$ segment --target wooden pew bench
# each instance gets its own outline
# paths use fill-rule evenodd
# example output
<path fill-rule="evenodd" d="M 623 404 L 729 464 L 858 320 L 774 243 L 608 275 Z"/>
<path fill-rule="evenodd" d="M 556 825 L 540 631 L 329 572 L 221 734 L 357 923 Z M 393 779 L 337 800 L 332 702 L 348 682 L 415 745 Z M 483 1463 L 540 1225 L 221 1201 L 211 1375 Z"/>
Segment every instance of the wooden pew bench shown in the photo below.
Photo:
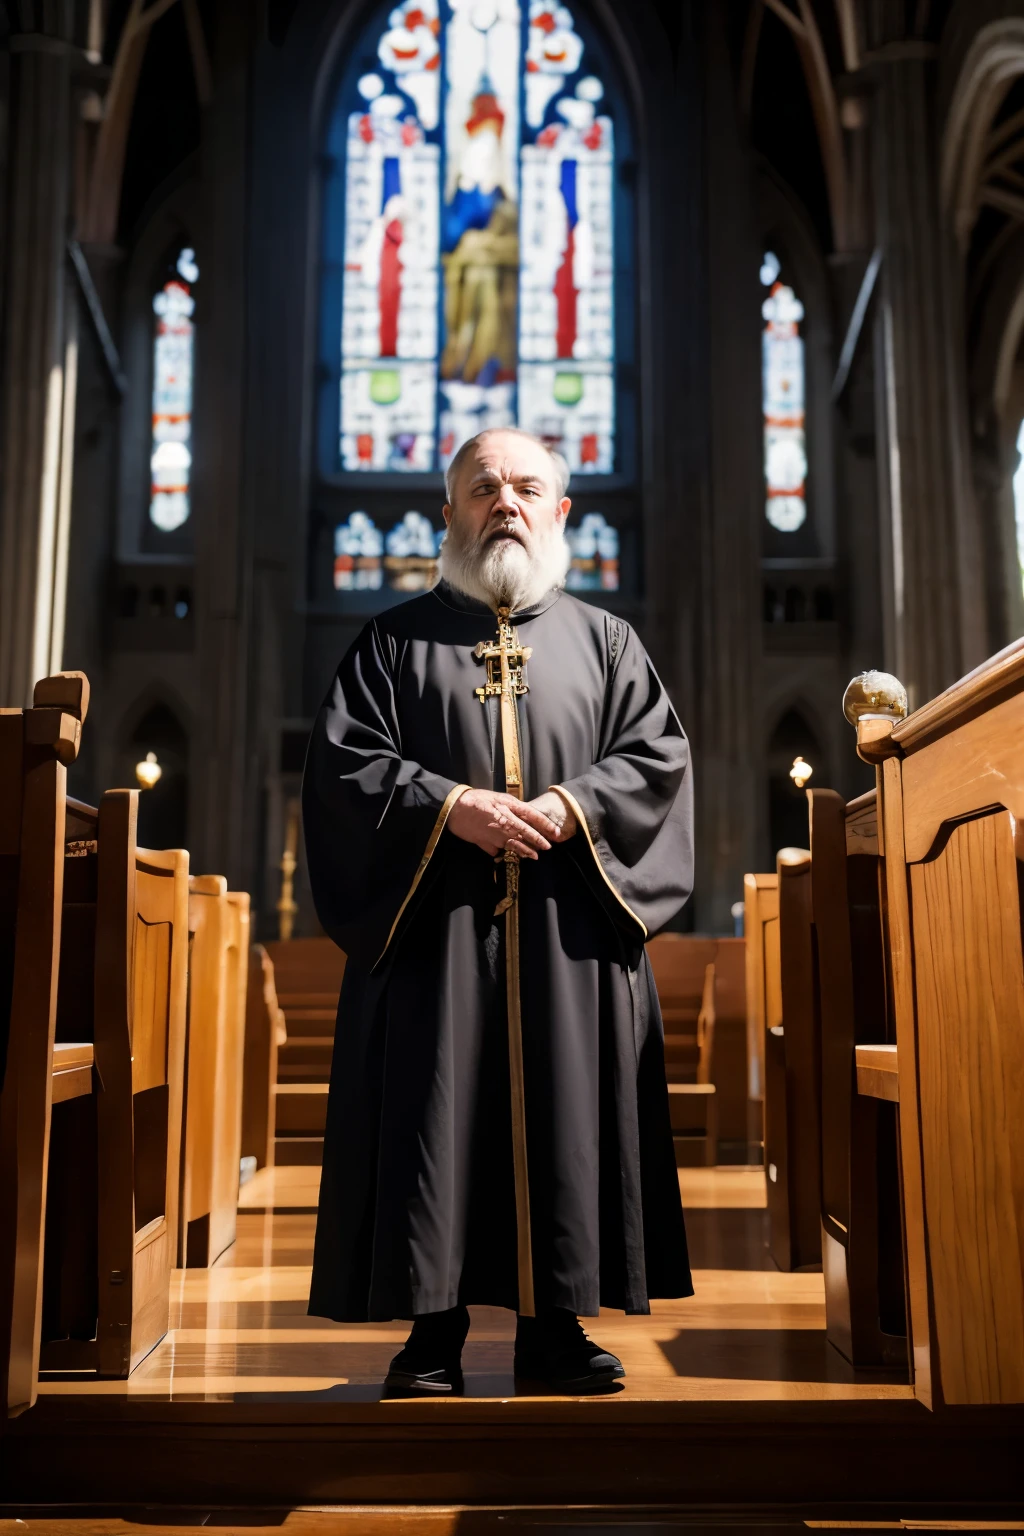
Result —
<path fill-rule="evenodd" d="M 321 1164 L 331 1061 L 338 1004 L 346 957 L 328 937 L 268 942 L 265 947 L 273 966 L 278 1003 L 285 1019 L 286 1038 L 278 1047 L 277 1081 L 274 1087 L 274 1109 L 275 1161 L 277 1165 L 314 1165 Z"/>
<path fill-rule="evenodd" d="M 668 1083 L 670 1115 L 677 1166 L 716 1165 L 718 1142 L 718 1104 L 716 1086 L 712 1079 L 716 1018 L 715 1006 L 716 972 L 713 963 L 705 966 L 700 1006 L 695 1029 L 697 1054 L 694 1082 L 674 1080 Z"/>
<path fill-rule="evenodd" d="M 273 963 L 263 944 L 253 944 L 250 949 L 246 1009 L 243 1078 L 242 1122 L 240 1156 L 254 1160 L 256 1170 L 275 1166 L 274 1124 L 279 1051 L 287 1040 L 285 1017 L 278 1001 Z"/>
<path fill-rule="evenodd" d="M 897 1120 L 891 1088 L 896 1046 L 886 976 L 883 868 L 878 833 L 877 801 L 874 790 L 847 804 L 833 790 L 807 790 L 810 816 L 811 882 L 821 1028 L 822 1244 L 828 1339 L 856 1368 L 906 1370 L 907 1357 L 903 1243 L 898 1194 Z"/>
<path fill-rule="evenodd" d="M 180 850 L 156 851 L 139 848 L 136 841 L 138 791 L 116 790 L 105 794 L 98 810 L 74 804 L 79 846 L 67 862 L 65 920 L 62 933 L 56 1017 L 57 1043 L 79 1050 L 91 1038 L 95 1073 L 103 1091 L 60 1101 L 53 1117 L 47 1197 L 40 1368 L 46 1372 L 126 1376 L 165 1335 L 168 1323 L 170 1274 L 176 1262 L 188 952 L 188 855 Z"/>
<path fill-rule="evenodd" d="M 877 765 L 887 904 L 887 944 L 896 1026 L 899 1132 L 915 1396 L 928 1406 L 1024 1403 L 1024 1162 L 1020 1148 L 1024 1108 L 1024 969 L 1021 868 L 1024 857 L 1024 640 L 1019 640 L 902 721 L 906 695 L 894 678 L 856 678 L 847 693 L 847 715 L 857 726 L 859 755 Z"/>
<path fill-rule="evenodd" d="M 181 1207 L 177 1252 L 181 1267 L 209 1267 L 235 1241 L 242 1134 L 242 1100 L 248 970 L 249 896 L 228 891 L 224 876 L 192 876 L 189 881 L 189 926 L 191 950 Z"/>
<path fill-rule="evenodd" d="M 89 684 L 83 673 L 64 673 L 38 682 L 31 710 L 0 709 L 0 1347 L 1 1419 L 24 1412 L 36 1399 L 42 1302 L 41 1285 L 46 1214 L 44 1202 L 54 1106 L 91 1100 L 92 1074 L 84 1044 L 54 1051 L 59 967 L 67 890 L 65 874 L 77 852 L 78 825 L 66 793 L 66 769 L 76 759 L 89 701 Z"/>

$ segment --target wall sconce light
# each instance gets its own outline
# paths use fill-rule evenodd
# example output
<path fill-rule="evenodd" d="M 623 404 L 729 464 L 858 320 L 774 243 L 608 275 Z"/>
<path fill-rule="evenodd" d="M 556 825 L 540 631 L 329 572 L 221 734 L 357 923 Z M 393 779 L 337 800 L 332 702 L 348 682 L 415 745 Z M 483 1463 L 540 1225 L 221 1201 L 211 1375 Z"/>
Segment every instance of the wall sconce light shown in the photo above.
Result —
<path fill-rule="evenodd" d="M 162 767 L 159 763 L 155 751 L 149 751 L 144 759 L 135 765 L 135 772 L 138 783 L 141 789 L 149 789 L 155 786 L 162 776 Z"/>
<path fill-rule="evenodd" d="M 794 761 L 788 775 L 798 789 L 803 789 L 813 773 L 813 767 L 799 755 Z"/>

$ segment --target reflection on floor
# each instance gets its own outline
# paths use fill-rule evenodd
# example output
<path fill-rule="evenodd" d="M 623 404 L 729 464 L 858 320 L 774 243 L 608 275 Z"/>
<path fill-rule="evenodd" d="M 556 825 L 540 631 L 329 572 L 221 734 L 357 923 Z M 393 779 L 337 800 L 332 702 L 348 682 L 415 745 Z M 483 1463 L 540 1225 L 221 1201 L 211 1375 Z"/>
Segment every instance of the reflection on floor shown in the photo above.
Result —
<path fill-rule="evenodd" d="M 178 1271 L 173 1280 L 171 1332 L 127 1382 L 45 1381 L 43 1394 L 109 1394 L 148 1399 L 348 1402 L 377 1400 L 388 1362 L 407 1335 L 404 1323 L 340 1325 L 306 1315 L 319 1169 L 285 1168 L 260 1172 L 243 1188 L 236 1243 L 211 1270 Z M 618 1400 L 797 1400 L 910 1398 L 909 1385 L 857 1375 L 827 1343 L 821 1273 L 781 1274 L 771 1267 L 766 1248 L 764 1178 L 760 1169 L 724 1168 L 680 1170 L 696 1295 L 684 1301 L 654 1301 L 650 1317 L 628 1318 L 610 1311 L 588 1325 L 588 1331 L 624 1359 L 628 1374 Z M 464 1358 L 467 1397 L 515 1397 L 511 1363 L 514 1318 L 500 1309 L 477 1307 Z"/>

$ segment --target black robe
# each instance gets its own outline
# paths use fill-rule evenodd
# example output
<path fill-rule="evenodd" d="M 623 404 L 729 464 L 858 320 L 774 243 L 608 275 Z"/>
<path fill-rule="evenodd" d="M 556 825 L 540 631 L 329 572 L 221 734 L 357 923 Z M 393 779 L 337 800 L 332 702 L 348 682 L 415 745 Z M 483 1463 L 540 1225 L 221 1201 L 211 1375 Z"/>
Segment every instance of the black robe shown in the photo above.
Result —
<path fill-rule="evenodd" d="M 443 584 L 368 624 L 344 659 L 314 727 L 305 771 L 303 805 L 308 866 L 319 920 L 348 956 L 338 1012 L 309 1311 L 344 1322 L 406 1318 L 466 1303 L 517 1307 L 517 1256 L 504 961 L 504 919 L 494 914 L 505 887 L 501 864 L 443 828 L 460 786 L 505 788 L 498 700 L 475 697 L 485 673 L 472 648 L 496 635 L 495 614 Z M 642 646 L 626 623 L 564 594 L 556 593 L 512 617 L 523 645 L 531 647 L 527 694 L 517 701 L 526 799 L 560 785 L 577 811 L 577 835 L 521 866 L 519 903 L 522 1031 L 535 1302 L 593 1316 L 602 1305 L 644 1314 L 651 1298 L 693 1294 L 668 1113 L 660 1009 L 643 943 L 680 909 L 692 885 L 692 789 L 686 736 Z"/>

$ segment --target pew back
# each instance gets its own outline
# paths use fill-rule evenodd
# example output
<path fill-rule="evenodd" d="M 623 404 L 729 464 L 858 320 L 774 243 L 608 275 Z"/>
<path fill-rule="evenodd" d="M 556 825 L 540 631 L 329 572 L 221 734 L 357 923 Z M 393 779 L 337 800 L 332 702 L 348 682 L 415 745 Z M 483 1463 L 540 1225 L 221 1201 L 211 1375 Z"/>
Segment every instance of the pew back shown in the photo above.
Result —
<path fill-rule="evenodd" d="M 274 1107 L 278 1068 L 278 1052 L 286 1037 L 284 1015 L 278 1003 L 273 964 L 262 944 L 252 944 L 250 951 L 245 1025 L 241 1157 L 255 1157 L 257 1169 L 274 1165 Z"/>
<path fill-rule="evenodd" d="M 188 854 L 182 850 L 155 851 L 137 848 L 138 790 L 111 790 L 100 803 L 95 982 L 95 1060 L 103 1087 L 97 1105 L 99 1188 L 99 1304 L 97 1370 L 103 1376 L 126 1376 L 167 1332 L 170 1275 L 176 1259 L 184 1053 L 188 978 Z"/>
<path fill-rule="evenodd" d="M 38 683 L 31 711 L 0 710 L 0 1378 L 3 1393 L 1 1417 L 20 1413 L 35 1401 L 42 1314 L 42 1262 L 46 1204 L 46 1175 L 52 1112 L 52 1072 L 67 837 L 66 766 L 76 758 L 89 700 L 89 684 L 82 673 L 68 673 Z"/>
<path fill-rule="evenodd" d="M 812 867 L 812 906 L 817 948 L 821 1033 L 822 1203 L 822 1252 L 829 1340 L 859 1369 L 906 1366 L 904 1272 L 898 1190 L 897 1117 L 894 1104 L 858 1095 L 853 1063 L 857 1045 L 895 1041 L 885 968 L 884 875 L 878 836 L 877 796 L 874 790 L 847 804 L 832 790 L 809 790 Z"/>
<path fill-rule="evenodd" d="M 187 1075 L 179 1262 L 186 1267 L 207 1267 L 235 1240 L 241 1133 L 241 1104 L 249 916 L 248 895 L 228 892 L 224 876 L 193 876 L 189 883 L 189 922 L 191 937 L 191 974 L 187 1045 Z"/>
<path fill-rule="evenodd" d="M 744 930 L 746 942 L 746 974 L 748 1141 L 758 1155 L 764 1143 L 764 1089 L 766 1061 L 766 1040 L 782 1023 L 781 970 L 779 948 L 778 874 L 747 874 L 744 878 Z"/>
<path fill-rule="evenodd" d="M 898 1055 L 901 1149 L 915 1391 L 928 1404 L 1020 1403 L 1024 1400 L 1024 1166 L 1019 1134 L 1024 1112 L 1024 956 L 1022 952 L 1021 864 L 1024 848 L 1024 641 L 1019 641 L 893 729 L 882 778 L 884 841 Z"/>
<path fill-rule="evenodd" d="M 772 1256 L 781 1269 L 788 1270 L 817 1265 L 821 1260 L 820 1216 L 821 1178 L 820 1040 L 815 975 L 815 940 L 811 914 L 811 860 L 808 850 L 787 848 L 777 855 L 778 941 L 782 1023 L 770 1026 L 766 1042 L 765 1151 Z"/>

